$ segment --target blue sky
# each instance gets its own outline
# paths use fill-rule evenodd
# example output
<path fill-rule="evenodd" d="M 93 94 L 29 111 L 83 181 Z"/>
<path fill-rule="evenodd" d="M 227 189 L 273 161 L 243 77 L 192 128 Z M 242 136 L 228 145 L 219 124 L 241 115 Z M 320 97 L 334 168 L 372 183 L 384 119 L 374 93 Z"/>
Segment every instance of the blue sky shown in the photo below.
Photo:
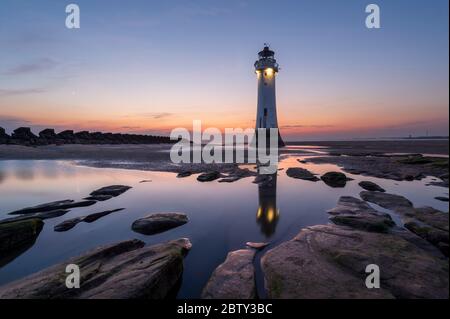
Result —
<path fill-rule="evenodd" d="M 280 127 L 290 139 L 316 139 L 421 135 L 427 130 L 432 134 L 448 134 L 448 0 L 397 0 L 383 1 L 339 0 L 273 1 L 232 0 L 224 1 L 120 1 L 114 0 L 46 1 L 0 0 L 0 125 L 9 129 L 19 125 L 80 129 L 167 133 L 174 126 L 188 126 L 193 119 L 200 119 L 207 125 L 221 127 L 253 127 L 256 108 L 256 82 L 252 67 L 258 51 L 266 41 L 270 43 L 282 68 L 277 79 L 277 93 Z M 65 29 L 65 6 L 73 1 L 81 8 L 81 30 Z M 368 30 L 365 26 L 365 6 L 374 2 L 381 7 L 381 30 Z"/>

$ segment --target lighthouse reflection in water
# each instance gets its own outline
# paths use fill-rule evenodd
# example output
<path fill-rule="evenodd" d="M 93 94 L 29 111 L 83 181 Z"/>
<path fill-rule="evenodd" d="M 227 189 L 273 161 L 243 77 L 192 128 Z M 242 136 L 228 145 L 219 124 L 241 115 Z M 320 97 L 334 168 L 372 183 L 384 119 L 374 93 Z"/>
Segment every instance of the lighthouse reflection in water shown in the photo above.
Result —
<path fill-rule="evenodd" d="M 265 175 L 259 174 L 258 175 L 261 180 L 258 187 L 258 194 L 259 204 L 256 216 L 257 222 L 261 228 L 261 232 L 268 238 L 272 236 L 275 232 L 277 224 L 279 219 L 280 213 L 277 207 L 277 199 L 276 201 L 277 193 L 277 173 Z"/>

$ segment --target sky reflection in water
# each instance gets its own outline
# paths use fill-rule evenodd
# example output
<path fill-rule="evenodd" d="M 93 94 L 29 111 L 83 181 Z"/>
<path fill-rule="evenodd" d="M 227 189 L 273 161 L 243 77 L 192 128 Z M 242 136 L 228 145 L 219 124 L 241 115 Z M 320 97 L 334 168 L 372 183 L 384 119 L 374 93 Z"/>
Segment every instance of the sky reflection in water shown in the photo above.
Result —
<path fill-rule="evenodd" d="M 97 188 L 114 184 L 122 184 L 132 186 L 131 190 L 116 198 L 87 207 L 74 209 L 64 216 L 45 221 L 45 226 L 34 246 L 7 265 L 0 269 L 0 284 L 12 281 L 100 245 L 133 238 L 140 239 L 150 244 L 187 236 L 193 242 L 193 249 L 186 258 L 182 285 L 178 296 L 182 298 L 198 297 L 211 273 L 225 258 L 229 251 L 243 248 L 247 241 L 259 242 L 266 241 L 272 242 L 268 249 L 296 235 L 302 227 L 329 222 L 325 211 L 335 206 L 341 195 L 357 196 L 362 189 L 357 185 L 360 180 L 372 180 L 390 192 L 406 196 L 417 206 L 427 205 L 448 212 L 448 204 L 434 199 L 435 196 L 448 196 L 448 189 L 434 186 L 425 186 L 432 178 L 410 182 L 401 182 L 346 174 L 356 180 L 348 182 L 346 188 L 332 188 L 321 182 L 310 182 L 287 177 L 285 171 L 289 167 L 300 166 L 319 174 L 340 169 L 336 166 L 327 164 L 299 164 L 296 157 L 287 157 L 280 162 L 278 176 L 271 187 L 263 187 L 252 183 L 253 178 L 246 178 L 233 183 L 198 183 L 195 176 L 179 179 L 172 173 L 111 169 L 101 169 L 78 166 L 62 161 L 0 161 L 0 218 L 5 218 L 8 212 L 29 206 L 62 199 L 81 199 Z M 140 235 L 131 230 L 132 221 L 154 212 L 186 212 L 190 218 L 187 224 L 163 233 L 151 236 Z M 123 211 L 112 214 L 91 224 L 82 223 L 67 232 L 57 233 L 52 230 L 55 225 L 65 220 L 78 216 L 123 207 Z M 140 183 L 144 179 L 152 182 Z"/>

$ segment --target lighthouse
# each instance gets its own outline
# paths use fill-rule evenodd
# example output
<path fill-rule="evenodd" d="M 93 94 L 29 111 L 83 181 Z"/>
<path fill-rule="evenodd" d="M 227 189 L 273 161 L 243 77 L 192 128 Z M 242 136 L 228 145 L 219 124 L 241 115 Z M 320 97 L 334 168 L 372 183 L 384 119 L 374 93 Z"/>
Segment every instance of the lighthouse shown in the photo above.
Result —
<path fill-rule="evenodd" d="M 257 77 L 258 89 L 257 106 L 256 129 L 269 129 L 274 128 L 278 129 L 276 102 L 276 97 L 275 82 L 276 76 L 279 70 L 279 66 L 274 57 L 274 51 L 270 50 L 268 45 L 265 43 L 263 50 L 258 53 L 258 59 L 254 64 L 255 70 Z M 280 133 L 278 132 L 278 146 L 284 146 L 284 142 L 282 141 Z M 269 136 L 269 130 L 267 130 L 267 136 Z"/>

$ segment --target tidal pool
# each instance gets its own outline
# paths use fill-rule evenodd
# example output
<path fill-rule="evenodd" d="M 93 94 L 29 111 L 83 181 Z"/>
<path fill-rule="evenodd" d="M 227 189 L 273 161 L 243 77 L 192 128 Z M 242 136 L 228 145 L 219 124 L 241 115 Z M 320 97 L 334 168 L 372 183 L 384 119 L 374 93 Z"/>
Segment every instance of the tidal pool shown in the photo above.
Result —
<path fill-rule="evenodd" d="M 385 188 L 387 192 L 405 196 L 417 206 L 430 206 L 448 212 L 448 203 L 435 200 L 435 196 L 448 196 L 448 188 L 425 185 L 434 178 L 429 177 L 420 181 L 402 182 L 349 174 L 354 180 L 347 183 L 346 188 L 331 188 L 321 181 L 313 182 L 289 178 L 285 172 L 288 167 L 304 167 L 317 174 L 322 174 L 331 171 L 342 171 L 337 165 L 321 164 L 300 164 L 297 160 L 303 158 L 298 156 L 287 156 L 280 161 L 277 179 L 273 187 L 265 188 L 252 183 L 253 177 L 245 178 L 233 183 L 198 182 L 195 175 L 185 178 L 177 178 L 175 173 L 84 167 L 65 161 L 0 161 L 0 219 L 9 217 L 8 212 L 22 208 L 57 200 L 69 199 L 78 200 L 87 196 L 91 191 L 107 185 L 120 184 L 132 186 L 131 190 L 115 198 L 87 207 L 73 209 L 65 215 L 57 218 L 45 220 L 45 226 L 33 246 L 11 262 L 0 269 L 0 285 L 23 277 L 100 245 L 136 238 L 152 244 L 183 237 L 189 238 L 194 246 L 186 258 L 182 283 L 178 294 L 178 298 L 198 298 L 212 271 L 225 259 L 228 252 L 245 247 L 245 242 L 271 242 L 266 250 L 296 235 L 302 227 L 328 223 L 327 210 L 335 206 L 340 196 L 357 196 L 362 189 L 357 185 L 360 180 L 370 180 Z M 156 235 L 146 236 L 131 231 L 131 225 L 134 220 L 154 212 L 183 212 L 188 214 L 189 222 L 182 226 Z M 52 229 L 56 224 L 74 217 L 119 208 L 125 209 L 90 224 L 82 222 L 67 232 L 56 232 Z M 263 296 L 262 277 L 257 265 L 257 284 L 259 293 Z M 399 223 L 398 218 L 394 215 L 394 220 Z"/>

